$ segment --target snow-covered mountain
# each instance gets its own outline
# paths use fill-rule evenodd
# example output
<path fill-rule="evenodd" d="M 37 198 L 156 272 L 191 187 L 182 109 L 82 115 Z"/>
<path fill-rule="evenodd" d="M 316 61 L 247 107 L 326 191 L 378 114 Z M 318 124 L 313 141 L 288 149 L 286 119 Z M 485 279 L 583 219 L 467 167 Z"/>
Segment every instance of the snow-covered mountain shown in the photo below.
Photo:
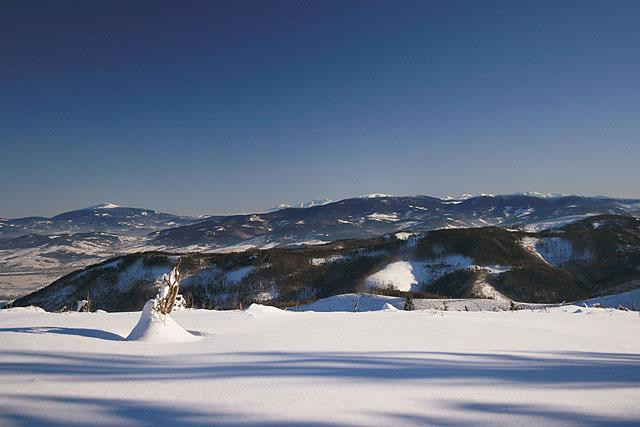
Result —
<path fill-rule="evenodd" d="M 561 225 L 592 215 L 608 213 L 617 214 L 640 215 L 640 200 L 630 200 L 596 197 L 535 195 L 522 194 L 495 196 L 491 195 L 443 199 L 426 196 L 416 196 L 402 197 L 374 194 L 306 208 L 287 208 L 261 214 L 217 216 L 195 224 L 158 231 L 152 235 L 152 244 L 172 248 L 188 247 L 194 245 L 213 249 L 236 245 L 247 247 L 279 246 L 333 241 L 342 239 L 365 238 L 403 230 L 424 231 L 435 229 L 493 226 L 510 227 L 527 226 L 534 231 Z"/>
<path fill-rule="evenodd" d="M 137 311 L 155 292 L 154 281 L 173 267 L 181 256 L 182 292 L 190 303 L 197 307 L 233 308 L 260 301 L 286 307 L 340 294 L 365 292 L 399 296 L 412 295 L 416 297 L 489 298 L 509 306 L 511 301 L 546 303 L 573 301 L 634 289 L 640 286 L 640 219 L 633 217 L 607 214 L 590 217 L 555 230 L 532 232 L 494 227 L 436 230 L 424 233 L 399 232 L 371 239 L 343 241 L 295 249 L 254 249 L 238 253 L 193 253 L 183 254 L 150 252 L 125 255 L 65 276 L 47 287 L 16 301 L 16 305 L 36 305 L 51 311 L 72 306 L 77 300 L 91 297 L 94 307 L 112 311 Z"/>
<path fill-rule="evenodd" d="M 52 217 L 32 217 L 0 220 L 0 299 L 9 299 L 26 293 L 43 286 L 60 276 L 74 270 L 118 254 L 139 250 L 145 247 L 148 233 L 157 230 L 194 223 L 202 220 L 202 218 L 192 218 L 168 214 L 149 209 L 121 207 L 112 203 L 105 203 L 98 205 L 63 213 Z"/>
<path fill-rule="evenodd" d="M 562 196 L 531 194 L 465 196 L 444 198 L 421 196 L 400 197 L 381 194 L 372 194 L 330 203 L 326 200 L 314 201 L 311 207 L 285 208 L 265 213 L 190 218 L 163 213 L 148 209 L 122 207 L 109 203 L 63 213 L 50 218 L 36 217 L 0 220 L 0 299 L 9 299 L 28 293 L 71 271 L 116 255 L 148 250 L 178 251 L 182 252 L 239 251 L 251 248 L 294 247 L 346 239 L 366 239 L 399 231 L 424 232 L 428 230 L 491 226 L 525 229 L 529 231 L 538 231 L 561 226 L 595 214 L 611 214 L 640 215 L 640 200 L 599 197 Z"/>
<path fill-rule="evenodd" d="M 0 219 L 0 239 L 18 237 L 27 234 L 39 234 L 43 235 L 58 234 L 90 233 L 95 232 L 116 233 L 131 236 L 142 236 L 156 230 L 189 224 L 199 220 L 195 218 L 173 215 L 149 209 L 122 207 L 109 202 L 67 212 L 49 218 L 43 217 L 31 217 L 12 219 Z"/>
<path fill-rule="evenodd" d="M 333 202 L 334 200 L 325 198 L 323 199 L 316 199 L 303 202 L 293 205 L 286 203 L 281 203 L 277 206 L 266 211 L 268 212 L 272 212 L 283 209 L 295 207 L 300 208 L 307 208 L 317 206 L 321 206 Z"/>

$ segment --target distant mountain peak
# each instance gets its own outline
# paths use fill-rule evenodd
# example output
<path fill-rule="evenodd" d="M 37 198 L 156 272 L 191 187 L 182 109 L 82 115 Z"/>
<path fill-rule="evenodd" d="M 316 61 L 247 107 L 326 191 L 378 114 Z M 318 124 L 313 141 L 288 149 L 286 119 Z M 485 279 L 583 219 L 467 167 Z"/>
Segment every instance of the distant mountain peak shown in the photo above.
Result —
<path fill-rule="evenodd" d="M 298 203 L 299 204 L 292 205 L 283 202 L 279 204 L 275 207 L 269 209 L 267 212 L 272 212 L 277 211 L 283 209 L 295 207 L 298 208 L 307 208 L 317 206 L 321 206 L 330 203 L 334 202 L 334 200 L 324 198 L 322 199 L 316 199 Z"/>
<path fill-rule="evenodd" d="M 333 200 L 326 198 L 322 198 L 324 199 L 316 199 L 304 202 L 299 203 L 298 207 L 305 208 L 317 206 L 320 206 L 334 202 L 333 201 Z"/>
<path fill-rule="evenodd" d="M 464 193 L 466 194 L 459 195 L 461 196 L 447 195 L 440 200 L 451 201 L 465 200 L 475 197 L 473 194 Z"/>
<path fill-rule="evenodd" d="M 372 193 L 368 194 L 365 194 L 358 197 L 361 198 L 365 198 L 363 199 L 374 198 L 395 197 L 397 196 L 393 196 L 395 195 L 380 193 Z"/>
<path fill-rule="evenodd" d="M 264 212 L 266 213 L 278 211 L 284 209 L 291 208 L 292 206 L 286 203 L 279 203 L 277 206 L 269 208 Z"/>
<path fill-rule="evenodd" d="M 106 202 L 104 203 L 99 204 L 85 208 L 88 209 L 111 209 L 120 208 L 122 207 L 118 205 L 113 203 Z"/>
<path fill-rule="evenodd" d="M 525 192 L 515 193 L 517 194 L 527 196 L 542 198 L 551 198 L 562 197 L 566 196 L 566 195 L 555 193 L 543 193 L 535 191 L 523 191 Z"/>

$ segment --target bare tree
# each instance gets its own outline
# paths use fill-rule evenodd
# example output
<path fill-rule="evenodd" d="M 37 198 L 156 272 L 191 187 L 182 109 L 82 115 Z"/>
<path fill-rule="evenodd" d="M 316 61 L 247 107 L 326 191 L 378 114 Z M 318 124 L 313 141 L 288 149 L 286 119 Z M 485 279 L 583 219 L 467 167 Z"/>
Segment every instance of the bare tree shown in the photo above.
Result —
<path fill-rule="evenodd" d="M 176 301 L 178 294 L 180 282 L 180 275 L 179 268 L 181 261 L 181 257 L 176 265 L 172 270 L 169 275 L 164 274 L 159 284 L 159 291 L 156 297 L 156 310 L 165 315 L 171 313 L 172 310 Z"/>

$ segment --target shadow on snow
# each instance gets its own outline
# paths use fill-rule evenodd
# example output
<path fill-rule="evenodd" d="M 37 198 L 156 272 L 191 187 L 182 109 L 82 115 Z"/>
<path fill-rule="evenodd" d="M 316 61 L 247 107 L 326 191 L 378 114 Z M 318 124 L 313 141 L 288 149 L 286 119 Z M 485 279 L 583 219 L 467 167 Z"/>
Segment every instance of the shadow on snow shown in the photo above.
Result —
<path fill-rule="evenodd" d="M 382 381 L 397 382 L 422 380 L 426 386 L 437 381 L 463 381 L 465 385 L 481 385 L 489 388 L 494 381 L 550 388 L 575 389 L 587 386 L 593 389 L 622 388 L 637 389 L 640 385 L 640 354 L 585 352 L 564 352 L 492 354 L 457 352 L 266 352 L 181 354 L 159 356 L 137 355 L 106 355 L 72 352 L 0 351 L 0 378 L 21 381 L 23 377 L 37 377 L 48 381 L 73 382 L 162 381 L 164 385 L 191 380 L 261 378 L 331 378 L 374 383 Z M 168 425 L 198 426 L 203 425 L 324 425 L 318 422 L 281 420 L 261 422 L 257 414 L 234 414 L 209 408 L 205 411 L 164 405 L 160 403 L 133 399 L 84 398 L 72 396 L 12 395 L 6 393 L 0 405 L 0 422 L 21 425 L 80 425 L 85 423 L 49 418 L 45 415 L 19 409 L 21 401 L 38 404 L 53 404 L 80 414 L 93 411 L 111 418 L 117 423 L 144 425 L 156 424 L 159 420 Z M 447 406 L 459 416 L 487 417 L 508 423 L 515 418 L 526 423 L 558 423 L 588 425 L 637 425 L 638 420 L 616 419 L 536 405 L 521 406 L 508 403 L 455 401 L 442 403 L 445 410 Z M 427 414 L 422 411 L 373 414 L 383 423 L 446 425 L 459 424 L 461 420 L 444 418 L 436 412 Z M 80 330 L 87 336 L 93 336 L 92 330 Z M 10 401 L 18 402 L 18 406 L 8 405 Z"/>
<path fill-rule="evenodd" d="M 579 352 L 523 353 L 519 354 L 442 352 L 274 352 L 206 353 L 156 356 L 111 354 L 107 355 L 72 352 L 56 352 L 2 351 L 0 355 L 0 375 L 14 374 L 56 376 L 59 381 L 178 381 L 192 379 L 216 379 L 268 377 L 331 377 L 378 381 L 427 380 L 464 380 L 469 383 L 484 383 L 489 380 L 563 387 L 578 387 L 588 383 L 591 387 L 638 387 L 640 383 L 640 354 Z M 113 334 L 112 339 L 123 339 Z"/>
<path fill-rule="evenodd" d="M 0 332 L 12 332 L 38 334 L 48 334 L 50 333 L 55 334 L 80 336 L 113 341 L 124 341 L 123 337 L 117 334 L 103 330 L 82 328 L 56 327 L 17 327 L 13 328 L 0 328 Z"/>

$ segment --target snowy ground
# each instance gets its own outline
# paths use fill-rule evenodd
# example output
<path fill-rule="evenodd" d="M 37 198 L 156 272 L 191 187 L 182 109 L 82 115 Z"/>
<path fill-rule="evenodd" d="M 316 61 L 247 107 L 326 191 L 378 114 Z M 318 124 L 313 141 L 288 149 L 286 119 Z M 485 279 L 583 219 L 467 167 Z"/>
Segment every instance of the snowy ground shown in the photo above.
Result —
<path fill-rule="evenodd" d="M 175 344 L 123 341 L 140 318 L 140 313 L 43 313 L 28 309 L 0 310 L 0 425 L 51 424 L 92 425 L 135 424 L 195 425 L 226 424 L 291 425 L 391 425 L 523 424 L 534 425 L 638 425 L 640 418 L 640 321 L 639 313 L 569 306 L 546 311 L 490 312 L 382 311 L 363 313 L 284 312 L 270 307 L 252 306 L 248 311 L 184 311 L 173 314 L 175 321 L 201 338 L 193 342 Z"/>

